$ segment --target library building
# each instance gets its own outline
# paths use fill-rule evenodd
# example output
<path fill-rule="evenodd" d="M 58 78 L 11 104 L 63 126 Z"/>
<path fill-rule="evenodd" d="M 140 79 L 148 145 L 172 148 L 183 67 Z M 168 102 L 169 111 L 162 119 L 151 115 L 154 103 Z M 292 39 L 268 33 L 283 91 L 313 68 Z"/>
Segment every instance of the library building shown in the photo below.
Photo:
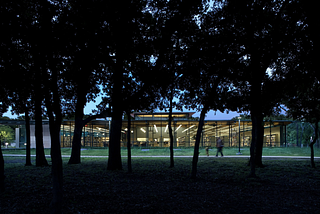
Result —
<path fill-rule="evenodd" d="M 121 147 L 127 147 L 127 135 L 131 134 L 131 147 L 170 147 L 170 142 L 168 125 L 169 113 L 133 113 L 131 123 L 131 133 L 128 133 L 127 129 L 128 121 L 124 119 L 122 124 Z M 248 120 L 239 120 L 205 120 L 200 143 L 200 147 L 209 146 L 214 147 L 218 136 L 222 139 L 225 147 L 249 147 L 251 142 L 252 121 Z M 173 134 L 173 147 L 194 147 L 199 122 L 191 116 L 195 113 L 193 112 L 177 112 L 173 114 L 172 128 Z M 101 119 L 93 120 L 83 127 L 81 143 L 83 147 L 108 147 L 110 134 L 111 118 Z M 286 126 L 293 121 L 284 121 L 264 121 L 264 147 L 279 147 L 286 146 Z M 5 139 L 5 146 L 18 148 L 26 146 L 26 133 L 24 121 L 17 121 L 11 120 L 9 121 L 0 121 L 0 128 L 3 129 L 5 125 L 7 130 L 13 133 Z M 74 121 L 65 120 L 62 124 L 61 129 L 61 147 L 71 147 L 72 143 L 74 127 Z M 49 148 L 51 146 L 48 121 L 43 121 L 43 133 L 44 147 Z M 35 148 L 35 127 L 34 122 L 31 122 L 31 148 Z"/>

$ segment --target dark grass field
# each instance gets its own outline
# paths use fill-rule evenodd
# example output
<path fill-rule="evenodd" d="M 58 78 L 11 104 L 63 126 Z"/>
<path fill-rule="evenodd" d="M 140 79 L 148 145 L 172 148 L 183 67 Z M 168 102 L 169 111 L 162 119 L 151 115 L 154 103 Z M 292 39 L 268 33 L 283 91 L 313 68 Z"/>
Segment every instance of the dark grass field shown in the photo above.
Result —
<path fill-rule="evenodd" d="M 303 156 L 310 157 L 310 148 L 306 146 L 302 148 L 294 147 L 263 147 L 263 156 Z M 133 156 L 170 156 L 170 151 L 168 147 L 164 148 L 154 147 L 144 147 L 140 148 L 132 148 L 131 152 Z M 92 148 L 86 147 L 82 149 L 81 154 L 83 156 L 108 156 L 109 152 L 108 148 L 100 147 L 102 148 Z M 194 151 L 193 147 L 182 147 L 178 148 L 174 148 L 174 156 L 193 156 Z M 25 155 L 27 150 L 23 149 L 6 149 L 2 148 L 3 154 L 8 154 Z M 225 147 L 223 150 L 224 155 L 236 155 L 240 149 L 238 147 Z M 61 151 L 62 155 L 70 156 L 72 149 L 70 148 L 62 148 Z M 241 153 L 244 155 L 250 155 L 250 147 L 241 147 Z M 217 149 L 214 147 L 209 147 L 209 151 L 210 155 L 215 155 Z M 121 148 L 121 153 L 122 157 L 127 157 L 127 148 Z M 201 156 L 206 156 L 205 147 L 200 147 L 199 151 Z M 315 147 L 314 152 L 316 157 L 320 157 L 320 148 Z M 36 150 L 31 148 L 31 155 L 36 155 Z M 50 156 L 50 149 L 45 149 L 45 154 Z"/>
<path fill-rule="evenodd" d="M 267 167 L 257 169 L 258 179 L 247 178 L 250 169 L 247 165 L 248 160 L 244 158 L 210 158 L 204 157 L 199 159 L 198 168 L 198 178 L 194 180 L 190 179 L 192 158 L 175 158 L 175 168 L 169 168 L 169 158 L 136 158 L 132 159 L 133 169 L 132 175 L 127 173 L 127 159 L 123 157 L 123 170 L 107 171 L 107 158 L 83 158 L 80 165 L 67 165 L 67 159 L 64 159 L 64 202 L 63 207 L 64 213 L 320 213 L 320 173 L 318 168 L 314 169 L 310 167 L 310 161 L 306 159 L 264 159 L 263 162 Z M 49 205 L 52 197 L 51 167 L 24 167 L 25 159 L 21 157 L 5 157 L 6 191 L 0 198 L 0 213 L 50 213 Z M 317 158 L 316 165 L 320 167 L 320 162 Z"/>

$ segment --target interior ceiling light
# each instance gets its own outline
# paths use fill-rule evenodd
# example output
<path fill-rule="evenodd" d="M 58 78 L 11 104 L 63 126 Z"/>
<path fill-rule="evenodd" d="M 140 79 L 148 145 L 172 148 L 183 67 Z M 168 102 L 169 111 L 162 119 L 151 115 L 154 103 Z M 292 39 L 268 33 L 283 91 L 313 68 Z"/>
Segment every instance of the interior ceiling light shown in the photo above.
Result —
<path fill-rule="evenodd" d="M 182 125 L 181 125 L 174 131 L 176 132 L 180 129 Z"/>
<path fill-rule="evenodd" d="M 154 123 L 154 127 L 156 131 L 157 133 L 158 131 L 158 130 L 155 124 Z"/>
<path fill-rule="evenodd" d="M 196 125 L 192 125 L 192 126 L 182 131 L 182 133 L 190 129 Z"/>
<path fill-rule="evenodd" d="M 146 133 L 146 132 L 142 127 L 140 130 L 145 133 Z"/>

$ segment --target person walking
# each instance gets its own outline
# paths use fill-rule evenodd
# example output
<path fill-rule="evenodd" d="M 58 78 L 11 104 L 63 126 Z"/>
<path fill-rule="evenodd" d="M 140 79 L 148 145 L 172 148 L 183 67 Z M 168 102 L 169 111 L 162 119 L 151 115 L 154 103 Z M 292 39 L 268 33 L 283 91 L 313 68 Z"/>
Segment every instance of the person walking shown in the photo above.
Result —
<path fill-rule="evenodd" d="M 209 149 L 208 145 L 205 149 L 207 157 L 208 155 L 209 157 Z"/>
<path fill-rule="evenodd" d="M 222 140 L 221 140 L 219 136 L 216 143 L 217 150 L 216 157 L 218 157 L 218 153 L 220 152 L 221 153 L 221 157 L 223 157 L 223 155 L 222 150 L 224 145 Z"/>

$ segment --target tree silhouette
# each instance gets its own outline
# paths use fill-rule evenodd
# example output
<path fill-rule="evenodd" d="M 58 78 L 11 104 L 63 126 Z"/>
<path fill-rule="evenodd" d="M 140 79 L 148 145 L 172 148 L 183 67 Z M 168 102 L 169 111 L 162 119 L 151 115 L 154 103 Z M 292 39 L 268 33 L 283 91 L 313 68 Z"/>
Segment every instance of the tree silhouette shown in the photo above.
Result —
<path fill-rule="evenodd" d="M 312 5 L 305 2 L 295 2 L 291 10 L 291 16 L 295 16 L 298 20 L 296 28 L 295 39 L 291 46 L 291 50 L 288 55 L 284 56 L 285 68 L 286 73 L 285 78 L 285 95 L 284 102 L 288 109 L 288 115 L 296 119 L 300 119 L 311 123 L 314 131 L 313 136 L 310 142 L 309 146 L 311 150 L 311 166 L 315 168 L 314 155 L 314 149 L 313 147 L 319 137 L 319 129 L 318 124 L 320 120 L 320 113 L 319 109 L 320 101 L 318 95 L 320 91 L 319 83 L 320 77 L 317 67 L 317 56 L 319 49 L 319 34 L 317 29 L 320 27 L 319 22 L 316 21 L 317 13 L 316 9 Z M 291 90 L 293 86 L 295 90 Z"/>
<path fill-rule="evenodd" d="M 145 49 L 138 49 L 140 43 L 144 40 L 145 34 L 145 29 L 147 21 L 143 11 L 146 6 L 146 2 L 134 1 L 126 1 L 124 2 L 113 2 L 107 3 L 104 7 L 103 14 L 102 39 L 103 59 L 100 63 L 105 72 L 105 78 L 102 83 L 104 92 L 106 93 L 106 98 L 111 109 L 112 113 L 112 118 L 109 145 L 109 149 L 108 170 L 122 169 L 120 147 L 122 120 L 123 111 L 126 111 L 124 100 L 126 96 L 125 88 L 126 78 L 132 76 L 130 65 L 135 67 L 146 57 L 140 57 L 139 51 L 144 53 Z"/>
<path fill-rule="evenodd" d="M 229 63 L 235 61 L 234 56 L 236 55 L 230 53 L 232 47 L 221 32 L 223 29 L 221 26 L 222 19 L 219 15 L 221 12 L 221 7 L 214 7 L 213 5 L 214 10 L 210 11 L 205 10 L 198 15 L 199 22 L 192 21 L 194 22 L 189 24 L 194 26 L 193 32 L 188 34 L 186 45 L 185 57 L 181 69 L 181 82 L 183 86 L 181 89 L 180 104 L 190 109 L 196 109 L 201 111 L 194 150 L 192 165 L 192 170 L 191 177 L 196 179 L 200 141 L 206 113 L 210 110 L 219 110 L 223 112 L 227 106 L 227 98 L 233 93 L 233 89 L 230 86 L 233 74 Z"/>
<path fill-rule="evenodd" d="M 173 106 L 181 110 L 183 107 L 178 105 L 173 99 L 179 96 L 180 91 L 184 90 L 184 84 L 181 80 L 182 69 L 184 69 L 182 65 L 186 59 L 186 49 L 188 46 L 188 39 L 193 36 L 196 28 L 198 28 L 194 20 L 195 17 L 199 12 L 202 7 L 202 1 L 183 2 L 178 0 L 176 1 L 157 1 L 152 5 L 154 13 L 153 17 L 157 20 L 154 33 L 156 34 L 154 44 L 156 60 L 156 64 L 154 69 L 158 72 L 157 79 L 159 83 L 159 92 L 161 96 L 158 105 L 160 109 L 169 109 L 169 116 L 168 125 L 170 140 L 170 167 L 174 167 L 173 150 L 174 142 L 172 130 L 172 120 L 173 122 L 172 114 Z"/>
<path fill-rule="evenodd" d="M 94 100 L 100 92 L 99 84 L 103 78 L 102 71 L 99 65 L 102 53 L 101 54 L 102 26 L 102 14 L 96 10 L 103 8 L 103 1 L 68 1 L 68 6 L 63 8 L 63 11 L 59 18 L 59 25 L 62 30 L 63 28 L 63 36 L 59 42 L 64 44 L 63 54 L 65 57 L 65 62 L 68 66 L 65 77 L 70 84 L 71 82 L 72 92 L 69 99 L 73 101 L 67 104 L 69 108 L 67 113 L 75 116 L 75 124 L 72 145 L 72 152 L 68 164 L 77 164 L 81 162 L 81 139 L 82 129 L 87 122 L 100 117 L 106 117 L 106 112 L 94 115 L 84 119 L 84 108 L 87 103 Z"/>
<path fill-rule="evenodd" d="M 267 68 L 273 68 L 282 61 L 278 60 L 282 55 L 288 52 L 288 45 L 293 40 L 292 36 L 295 30 L 296 21 L 287 18 L 288 8 L 292 2 L 286 1 L 226 1 L 224 9 L 225 13 L 222 15 L 226 21 L 225 29 L 225 33 L 234 39 L 231 41 L 238 45 L 236 50 L 239 55 L 238 62 L 242 63 L 241 69 L 238 70 L 238 76 L 235 83 L 238 87 L 244 102 L 240 109 L 250 111 L 252 123 L 252 140 L 250 152 L 251 176 L 255 177 L 255 166 L 262 166 L 263 130 L 263 116 L 270 115 L 276 103 L 273 96 L 271 99 L 262 100 L 265 94 L 272 93 L 272 89 L 276 88 L 276 81 L 283 76 L 281 68 L 275 72 L 269 73 Z"/>

